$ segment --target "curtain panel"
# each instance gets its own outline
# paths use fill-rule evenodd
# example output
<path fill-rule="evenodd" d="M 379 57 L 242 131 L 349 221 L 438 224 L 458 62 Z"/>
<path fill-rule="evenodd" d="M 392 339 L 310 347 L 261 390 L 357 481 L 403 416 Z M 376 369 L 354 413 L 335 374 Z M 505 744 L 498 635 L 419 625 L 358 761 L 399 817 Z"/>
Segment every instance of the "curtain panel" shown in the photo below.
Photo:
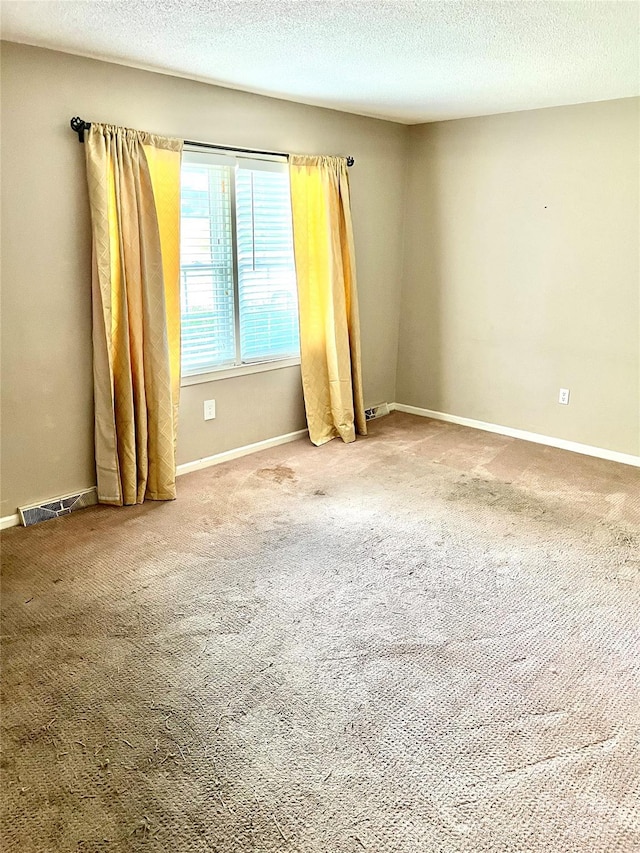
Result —
<path fill-rule="evenodd" d="M 363 401 L 358 307 L 348 172 L 345 158 L 296 156 L 290 156 L 290 174 L 295 261 L 298 286 L 302 383 L 310 440 L 318 446 L 338 436 L 346 442 L 354 441 L 357 433 L 365 436 L 367 431 Z"/>
<path fill-rule="evenodd" d="M 85 142 L 86 163 L 92 228 L 93 262 L 92 283 L 96 469 L 99 502 L 116 505 L 141 503 L 145 498 L 156 500 L 175 499 L 175 456 L 180 380 L 180 310 L 179 277 L 181 140 L 163 138 L 134 130 L 92 123 Z"/>

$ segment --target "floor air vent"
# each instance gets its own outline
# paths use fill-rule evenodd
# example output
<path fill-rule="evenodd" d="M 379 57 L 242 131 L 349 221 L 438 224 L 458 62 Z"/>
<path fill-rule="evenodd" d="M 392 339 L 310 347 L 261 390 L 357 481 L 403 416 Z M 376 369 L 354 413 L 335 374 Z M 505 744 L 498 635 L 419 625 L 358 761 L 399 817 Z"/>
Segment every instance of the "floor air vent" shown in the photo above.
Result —
<path fill-rule="evenodd" d="M 18 508 L 22 524 L 28 526 L 64 515 L 97 503 L 97 497 L 95 488 L 44 501 L 46 502 L 35 504 Z"/>
<path fill-rule="evenodd" d="M 389 414 L 389 404 L 385 402 L 369 408 L 365 409 L 365 417 L 367 421 L 369 420 L 378 418 Z"/>

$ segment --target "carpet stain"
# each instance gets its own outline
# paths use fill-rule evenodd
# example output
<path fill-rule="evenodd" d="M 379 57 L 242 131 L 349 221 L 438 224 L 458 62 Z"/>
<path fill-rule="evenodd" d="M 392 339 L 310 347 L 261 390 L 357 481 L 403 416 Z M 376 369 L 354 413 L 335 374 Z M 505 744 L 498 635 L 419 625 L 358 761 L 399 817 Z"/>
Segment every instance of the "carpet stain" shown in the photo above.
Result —
<path fill-rule="evenodd" d="M 281 465 L 271 468 L 264 468 L 258 469 L 257 474 L 260 478 L 271 480 L 277 483 L 281 483 L 287 481 L 295 481 L 296 478 L 293 470 L 286 466 Z"/>

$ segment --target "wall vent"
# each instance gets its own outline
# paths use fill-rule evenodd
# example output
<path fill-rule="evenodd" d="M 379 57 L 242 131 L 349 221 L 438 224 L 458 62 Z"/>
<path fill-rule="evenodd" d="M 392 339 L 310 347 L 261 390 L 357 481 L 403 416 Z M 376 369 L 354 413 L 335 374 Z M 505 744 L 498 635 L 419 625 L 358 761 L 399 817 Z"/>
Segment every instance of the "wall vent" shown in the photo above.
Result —
<path fill-rule="evenodd" d="M 389 414 L 389 406 L 387 402 L 385 402 L 375 406 L 365 409 L 365 417 L 367 421 L 369 420 L 378 418 Z"/>
<path fill-rule="evenodd" d="M 28 526 L 62 516 L 97 503 L 96 489 L 92 488 L 48 500 L 38 504 L 34 504 L 18 508 L 21 521 L 24 526 Z"/>

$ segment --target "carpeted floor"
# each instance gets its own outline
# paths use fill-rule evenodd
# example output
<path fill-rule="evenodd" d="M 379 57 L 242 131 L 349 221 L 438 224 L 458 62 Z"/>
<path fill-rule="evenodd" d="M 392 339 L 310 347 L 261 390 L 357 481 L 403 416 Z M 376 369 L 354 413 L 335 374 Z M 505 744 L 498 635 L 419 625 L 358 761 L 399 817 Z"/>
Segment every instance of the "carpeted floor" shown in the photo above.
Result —
<path fill-rule="evenodd" d="M 398 413 L 371 424 L 371 436 L 347 447 L 336 441 L 317 449 L 304 440 L 180 478 L 177 502 L 124 509 L 97 507 L 26 529 L 12 529 L 3 536 L 3 850 L 45 853 L 124 851 L 287 853 L 599 853 L 640 850 L 639 644 L 640 494 L 638 469 Z"/>

